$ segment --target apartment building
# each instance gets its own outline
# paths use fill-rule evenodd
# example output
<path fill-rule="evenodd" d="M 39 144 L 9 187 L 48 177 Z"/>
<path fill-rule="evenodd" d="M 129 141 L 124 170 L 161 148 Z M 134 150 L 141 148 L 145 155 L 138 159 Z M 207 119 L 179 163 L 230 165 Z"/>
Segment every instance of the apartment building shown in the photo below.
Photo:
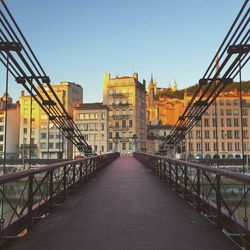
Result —
<path fill-rule="evenodd" d="M 243 144 L 245 155 L 249 156 L 249 136 L 250 130 L 249 126 L 250 112 L 250 93 L 243 93 L 243 117 L 242 122 L 240 115 L 240 100 L 239 93 L 236 89 L 235 91 L 225 92 L 220 94 L 216 101 L 217 111 L 216 111 L 214 102 L 202 117 L 202 127 L 200 122 L 192 129 L 186 137 L 186 154 L 191 159 L 198 159 L 202 157 L 202 151 L 203 153 L 203 158 L 210 159 L 218 157 L 224 159 L 242 158 L 241 133 L 241 123 L 243 126 Z M 185 101 L 187 102 L 191 99 L 192 95 L 185 95 Z M 217 134 L 216 131 L 216 122 L 217 124 Z M 217 144 L 216 137 L 218 137 L 218 142 Z M 216 155 L 218 150 L 218 156 Z M 216 117 L 216 112 L 217 114 L 217 120 Z"/>
<path fill-rule="evenodd" d="M 146 151 L 146 86 L 145 79 L 142 84 L 138 79 L 138 74 L 134 72 L 133 76 L 128 76 L 111 78 L 110 74 L 106 73 L 104 79 L 103 100 L 103 104 L 108 106 L 109 110 L 108 125 L 108 152 L 119 151 L 123 155 L 129 155 L 136 151 Z"/>
<path fill-rule="evenodd" d="M 23 90 L 20 97 L 20 114 L 21 118 L 20 127 L 20 131 L 19 148 L 25 148 L 21 150 L 20 157 L 28 158 L 31 149 L 31 158 L 54 159 L 60 158 L 67 159 L 71 159 L 73 156 L 73 146 L 71 142 L 65 138 L 59 130 L 55 127 L 53 123 L 48 121 L 48 116 L 41 108 L 29 95 L 25 95 Z M 58 84 L 52 84 L 53 89 L 59 98 L 68 113 L 73 117 L 73 106 L 83 101 L 83 90 L 81 86 L 77 84 L 69 82 L 62 82 Z M 49 88 L 45 87 L 48 94 L 51 95 Z M 43 94 L 41 90 L 39 89 L 40 93 Z M 31 110 L 31 105 L 32 107 L 32 113 Z"/>
<path fill-rule="evenodd" d="M 2 159 L 4 158 L 4 154 L 5 142 L 6 144 L 6 159 L 17 159 L 18 157 L 18 152 L 19 134 L 20 114 L 20 107 L 19 102 L 13 103 L 12 104 L 13 101 L 11 97 L 5 93 L 0 99 L 0 158 Z M 7 127 L 5 127 L 6 111 L 6 98 L 7 100 Z M 5 129 L 6 131 L 6 141 L 5 138 Z"/>
<path fill-rule="evenodd" d="M 97 154 L 103 154 L 107 152 L 107 146 L 108 124 L 108 109 L 107 105 L 103 105 L 103 103 L 79 103 L 74 107 L 73 116 L 74 120 L 76 124 L 81 131 L 84 136 L 86 141 L 92 148 Z M 75 158 L 79 153 L 74 146 L 74 154 Z"/>
<path fill-rule="evenodd" d="M 179 117 L 183 112 L 184 110 L 185 104 L 184 100 L 170 97 L 162 95 L 160 98 L 160 93 L 161 93 L 167 90 L 170 92 L 174 92 L 177 90 L 177 86 L 175 82 L 171 87 L 167 88 L 157 88 L 157 84 L 153 79 L 151 76 L 151 80 L 147 88 L 147 119 L 150 124 L 154 125 L 161 123 L 164 125 L 175 125 Z M 158 97 L 156 96 L 159 95 Z"/>

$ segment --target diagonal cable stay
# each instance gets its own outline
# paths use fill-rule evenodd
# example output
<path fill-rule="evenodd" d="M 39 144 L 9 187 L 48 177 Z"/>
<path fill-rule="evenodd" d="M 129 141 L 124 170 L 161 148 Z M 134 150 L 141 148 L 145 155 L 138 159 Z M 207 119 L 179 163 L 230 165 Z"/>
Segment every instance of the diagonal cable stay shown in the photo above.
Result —
<path fill-rule="evenodd" d="M 218 96 L 225 88 L 228 84 L 232 83 L 235 78 L 243 67 L 245 67 L 249 60 L 250 56 L 249 57 L 250 46 L 249 42 L 250 36 L 250 0 L 245 0 L 233 23 L 208 67 L 203 76 L 200 80 L 197 88 L 183 113 L 179 118 L 176 124 L 165 139 L 156 154 L 160 154 L 164 155 L 168 153 L 178 144 L 180 140 L 184 139 L 188 132 L 194 127 L 196 123 L 200 121 L 202 116 L 206 111 L 215 101 Z"/>
<path fill-rule="evenodd" d="M 34 52 L 4 1 L 0 0 L 0 62 L 8 69 L 9 73 L 13 76 L 17 83 L 22 85 L 25 89 L 39 105 L 48 116 L 50 122 L 54 124 L 65 137 L 67 139 L 71 141 L 72 143 L 83 155 L 88 156 L 95 155 L 95 153 L 86 141 L 80 130 L 74 122 L 72 116 L 67 111 L 57 95 L 51 84 L 50 79 L 44 70 Z"/>

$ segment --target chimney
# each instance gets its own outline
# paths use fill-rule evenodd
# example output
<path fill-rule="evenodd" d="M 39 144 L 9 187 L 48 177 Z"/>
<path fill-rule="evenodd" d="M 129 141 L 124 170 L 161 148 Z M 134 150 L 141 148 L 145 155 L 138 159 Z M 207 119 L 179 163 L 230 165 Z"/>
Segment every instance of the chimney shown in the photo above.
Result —
<path fill-rule="evenodd" d="M 25 91 L 23 89 L 21 92 L 21 97 L 25 96 Z"/>

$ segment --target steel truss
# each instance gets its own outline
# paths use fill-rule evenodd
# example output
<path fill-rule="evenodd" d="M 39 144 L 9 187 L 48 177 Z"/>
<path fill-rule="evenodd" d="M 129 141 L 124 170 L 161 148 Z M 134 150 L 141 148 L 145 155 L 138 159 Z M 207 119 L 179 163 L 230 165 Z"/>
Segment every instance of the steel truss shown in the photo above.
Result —
<path fill-rule="evenodd" d="M 161 154 L 163 155 L 169 153 L 187 134 L 195 125 L 199 120 L 200 122 L 202 116 L 206 111 L 216 100 L 218 96 L 225 88 L 228 84 L 232 83 L 234 79 L 248 62 L 250 57 L 249 55 L 250 47 L 249 41 L 250 37 L 250 1 L 246 0 L 243 5 L 214 57 L 203 76 L 200 80 L 197 88 L 195 92 L 182 115 L 179 118 L 177 122 L 165 140 L 156 154 Z"/>
<path fill-rule="evenodd" d="M 0 62 L 6 67 L 8 72 L 15 78 L 17 84 L 21 84 L 47 115 L 49 120 L 54 124 L 65 137 L 66 139 L 70 140 L 73 144 L 83 155 L 88 156 L 95 155 L 95 153 L 87 143 L 84 137 L 72 118 L 68 113 L 51 85 L 50 79 L 45 72 L 32 49 L 8 8 L 4 1 L 2 0 L 0 2 Z"/>

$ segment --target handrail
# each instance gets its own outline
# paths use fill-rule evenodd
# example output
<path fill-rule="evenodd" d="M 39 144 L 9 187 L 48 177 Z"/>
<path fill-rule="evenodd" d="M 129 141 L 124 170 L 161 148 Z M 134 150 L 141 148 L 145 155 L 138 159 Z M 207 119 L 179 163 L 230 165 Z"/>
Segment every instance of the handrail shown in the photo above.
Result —
<path fill-rule="evenodd" d="M 162 156 L 150 154 L 142 153 L 136 153 L 134 154 L 139 154 L 145 156 L 149 156 L 153 157 L 157 159 L 165 160 L 172 163 L 179 164 L 193 168 L 205 171 L 211 173 L 215 174 L 235 180 L 239 181 L 243 182 L 242 183 L 250 185 L 250 176 L 240 173 L 238 173 L 228 170 L 216 168 L 209 166 L 202 164 L 204 165 L 201 165 L 197 163 L 190 162 Z"/>
<path fill-rule="evenodd" d="M 144 165 L 148 167 L 165 182 L 190 204 L 200 213 L 213 223 L 238 245 L 246 249 L 250 249 L 250 225 L 249 221 L 250 197 L 250 176 L 243 174 L 221 169 L 211 167 L 203 164 L 199 164 L 157 155 L 135 152 L 134 157 L 141 161 Z"/>
<path fill-rule="evenodd" d="M 53 208 L 58 206 L 64 200 L 78 187 L 82 184 L 89 178 L 96 174 L 101 169 L 117 158 L 121 154 L 117 153 L 110 153 L 106 154 L 100 155 L 80 159 L 76 159 L 49 165 L 36 169 L 19 172 L 0 176 L 0 194 L 2 206 L 0 212 L 0 248 L 8 246 L 12 239 L 17 237 L 21 232 L 30 231 L 34 223 L 38 220 L 43 218 L 52 212 Z"/>
<path fill-rule="evenodd" d="M 80 159 L 76 159 L 62 162 L 58 163 L 51 164 L 47 166 L 40 167 L 36 169 L 28 170 L 23 171 L 19 172 L 12 173 L 0 176 L 0 185 L 3 184 L 19 179 L 31 176 L 41 173 L 56 169 L 62 167 L 66 165 L 78 163 L 82 163 L 88 160 L 92 159 L 101 158 L 109 156 L 112 156 L 113 153 L 110 153 L 102 155 L 98 155 L 91 157 L 87 157 Z"/>

